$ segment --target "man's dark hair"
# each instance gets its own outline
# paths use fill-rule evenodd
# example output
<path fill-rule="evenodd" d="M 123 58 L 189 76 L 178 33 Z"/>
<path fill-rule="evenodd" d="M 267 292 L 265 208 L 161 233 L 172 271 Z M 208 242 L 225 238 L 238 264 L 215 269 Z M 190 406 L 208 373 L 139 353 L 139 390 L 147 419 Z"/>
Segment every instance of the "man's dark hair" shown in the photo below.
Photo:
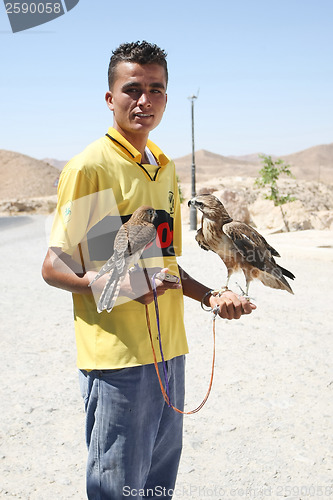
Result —
<path fill-rule="evenodd" d="M 143 65 L 148 64 L 157 64 L 161 66 L 165 69 L 166 77 L 166 83 L 168 80 L 168 74 L 166 57 L 167 57 L 166 52 L 157 46 L 146 41 L 138 42 L 126 43 L 122 44 L 112 52 L 108 72 L 108 77 L 109 89 L 111 89 L 114 83 L 117 64 L 121 62 L 131 62 Z"/>

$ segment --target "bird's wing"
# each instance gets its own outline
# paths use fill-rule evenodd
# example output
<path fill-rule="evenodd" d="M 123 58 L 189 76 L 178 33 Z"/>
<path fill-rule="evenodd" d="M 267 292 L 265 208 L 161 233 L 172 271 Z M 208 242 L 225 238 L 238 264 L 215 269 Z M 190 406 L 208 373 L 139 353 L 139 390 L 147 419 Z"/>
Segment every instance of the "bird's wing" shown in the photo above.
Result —
<path fill-rule="evenodd" d="M 94 278 L 89 284 L 89 287 L 102 276 L 107 273 L 113 270 L 116 264 L 117 270 L 119 266 L 119 259 L 121 260 L 120 256 L 124 254 L 128 246 L 128 240 L 127 231 L 123 224 L 120 228 L 116 236 L 114 246 L 114 252 L 108 260 L 101 268 L 98 273 Z M 123 267 L 123 263 L 122 265 L 119 267 Z"/>
<path fill-rule="evenodd" d="M 155 237 L 156 233 L 156 229 L 152 224 L 142 225 L 136 225 L 124 224 L 118 232 L 115 241 L 113 258 L 114 264 L 114 268 L 104 288 L 98 303 L 98 313 L 106 309 L 109 313 L 112 309 L 118 296 L 121 282 L 127 271 L 133 257 L 136 262 L 145 248 Z"/>
<path fill-rule="evenodd" d="M 281 267 L 277 264 L 273 265 L 268 263 L 265 270 L 257 270 L 258 274 L 255 277 L 259 279 L 264 285 L 272 288 L 286 290 L 293 295 L 293 290 L 287 281 L 284 276 L 285 275 L 292 279 L 296 278 L 293 274 Z"/>
<path fill-rule="evenodd" d="M 251 227 L 244 223 L 236 221 L 223 225 L 223 231 L 230 239 L 236 249 L 248 263 L 262 270 L 265 268 L 268 260 L 275 264 L 273 256 L 279 256 L 278 252 L 269 245 L 263 236 Z"/>
<path fill-rule="evenodd" d="M 294 280 L 295 276 L 291 272 L 278 265 L 275 261 L 273 256 L 279 256 L 278 252 L 269 245 L 263 236 L 245 223 L 235 221 L 224 225 L 223 230 L 230 239 L 237 250 L 244 259 L 243 270 L 248 279 L 251 273 L 253 278 L 258 278 L 264 284 L 270 287 L 283 289 L 293 293 L 291 287 L 284 277 L 284 275 Z M 252 267 L 257 269 L 256 274 L 249 271 Z"/>
<path fill-rule="evenodd" d="M 131 225 L 127 227 L 128 241 L 128 246 L 127 251 L 128 255 L 132 255 L 144 250 L 146 246 L 154 240 L 156 236 L 156 227 L 150 223 L 145 225 Z"/>
<path fill-rule="evenodd" d="M 144 225 L 124 224 L 119 230 L 115 239 L 114 250 L 114 259 L 119 275 L 128 270 L 124 268 L 129 256 L 136 256 L 138 259 L 146 246 L 153 241 L 156 235 L 156 230 L 153 224 L 148 223 Z"/>
<path fill-rule="evenodd" d="M 123 271 L 125 266 L 126 256 L 130 253 L 128 252 L 129 242 L 128 227 L 125 223 L 119 230 L 116 236 L 114 243 L 114 250 L 113 257 L 116 269 L 120 275 Z"/>

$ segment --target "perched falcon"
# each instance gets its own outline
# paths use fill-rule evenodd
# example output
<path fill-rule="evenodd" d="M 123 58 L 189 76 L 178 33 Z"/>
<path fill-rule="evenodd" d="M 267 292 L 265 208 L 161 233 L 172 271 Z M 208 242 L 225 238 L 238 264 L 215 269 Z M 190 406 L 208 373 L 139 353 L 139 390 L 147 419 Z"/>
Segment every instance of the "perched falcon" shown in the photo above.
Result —
<path fill-rule="evenodd" d="M 202 212 L 201 228 L 197 231 L 196 240 L 201 248 L 211 250 L 219 255 L 227 267 L 227 288 L 231 274 L 242 269 L 246 280 L 246 296 L 248 296 L 250 282 L 254 279 L 258 279 L 265 285 L 272 288 L 286 290 L 291 293 L 293 292 L 285 277 L 292 279 L 296 278 L 293 274 L 276 263 L 274 257 L 280 257 L 279 253 L 267 243 L 264 237 L 249 225 L 232 219 L 219 199 L 210 194 L 204 194 L 191 199 L 188 204 L 193 206 Z"/>
<path fill-rule="evenodd" d="M 130 267 L 137 264 L 144 249 L 149 244 L 156 238 L 156 229 L 153 222 L 157 214 L 153 208 L 146 206 L 140 206 L 132 215 L 128 221 L 121 226 L 116 236 L 114 244 L 114 253 L 110 258 L 103 266 L 89 285 L 90 286 L 104 274 L 109 273 L 111 274 L 103 290 L 98 303 L 97 311 L 101 312 L 106 309 L 110 313 L 118 296 L 121 282 Z"/>

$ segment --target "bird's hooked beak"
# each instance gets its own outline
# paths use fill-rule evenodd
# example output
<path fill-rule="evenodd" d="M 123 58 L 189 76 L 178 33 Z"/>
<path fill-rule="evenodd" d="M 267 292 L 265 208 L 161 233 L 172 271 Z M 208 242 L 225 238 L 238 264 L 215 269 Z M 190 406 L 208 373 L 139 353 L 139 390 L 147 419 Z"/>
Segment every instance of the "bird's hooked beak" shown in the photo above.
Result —
<path fill-rule="evenodd" d="M 193 206 L 194 208 L 203 212 L 203 210 L 204 204 L 202 202 L 198 201 L 196 197 L 195 197 L 191 199 L 190 199 L 188 203 L 188 207 L 189 207 Z"/>
<path fill-rule="evenodd" d="M 154 222 L 157 218 L 157 214 L 156 210 L 153 210 L 152 214 L 151 215 L 151 221 L 149 222 L 153 223 L 154 223 Z"/>

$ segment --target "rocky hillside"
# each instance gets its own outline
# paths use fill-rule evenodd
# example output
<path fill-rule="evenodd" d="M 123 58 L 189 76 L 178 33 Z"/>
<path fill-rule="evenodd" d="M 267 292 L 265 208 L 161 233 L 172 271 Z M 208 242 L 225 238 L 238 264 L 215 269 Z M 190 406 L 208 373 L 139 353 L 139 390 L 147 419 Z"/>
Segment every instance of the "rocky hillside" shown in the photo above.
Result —
<path fill-rule="evenodd" d="M 273 201 L 264 198 L 268 191 L 260 190 L 254 186 L 254 179 L 247 177 L 218 177 L 197 185 L 197 193 L 211 193 L 218 197 L 224 204 L 230 214 L 234 219 L 243 221 L 267 232 L 295 231 L 297 230 L 316 229 L 320 230 L 325 229 L 333 230 L 333 184 L 328 184 L 295 179 L 281 179 L 279 183 L 280 192 L 285 195 L 290 194 L 296 199 L 280 207 L 274 205 Z M 181 187 L 185 199 L 182 208 L 183 221 L 189 221 L 189 210 L 187 206 L 187 202 L 191 195 L 191 184 L 182 182 Z M 198 224 L 201 218 L 198 214 Z"/>
<path fill-rule="evenodd" d="M 237 157 L 230 157 L 217 155 L 204 150 L 196 152 L 196 193 L 207 192 L 215 194 L 225 205 L 227 209 L 234 218 L 249 223 L 254 226 L 270 232 L 311 229 L 333 229 L 333 144 L 317 146 L 291 155 L 281 157 L 290 167 L 295 179 L 280 179 L 279 186 L 281 193 L 295 197 L 295 201 L 282 206 L 283 214 L 280 207 L 275 207 L 273 202 L 264 198 L 266 191 L 261 191 L 254 185 L 254 181 L 259 175 L 259 171 L 262 165 L 258 154 L 254 154 Z M 188 222 L 189 216 L 189 210 L 186 203 L 190 196 L 191 190 L 191 154 L 175 160 L 176 168 L 185 201 L 183 208 L 183 219 Z"/>

